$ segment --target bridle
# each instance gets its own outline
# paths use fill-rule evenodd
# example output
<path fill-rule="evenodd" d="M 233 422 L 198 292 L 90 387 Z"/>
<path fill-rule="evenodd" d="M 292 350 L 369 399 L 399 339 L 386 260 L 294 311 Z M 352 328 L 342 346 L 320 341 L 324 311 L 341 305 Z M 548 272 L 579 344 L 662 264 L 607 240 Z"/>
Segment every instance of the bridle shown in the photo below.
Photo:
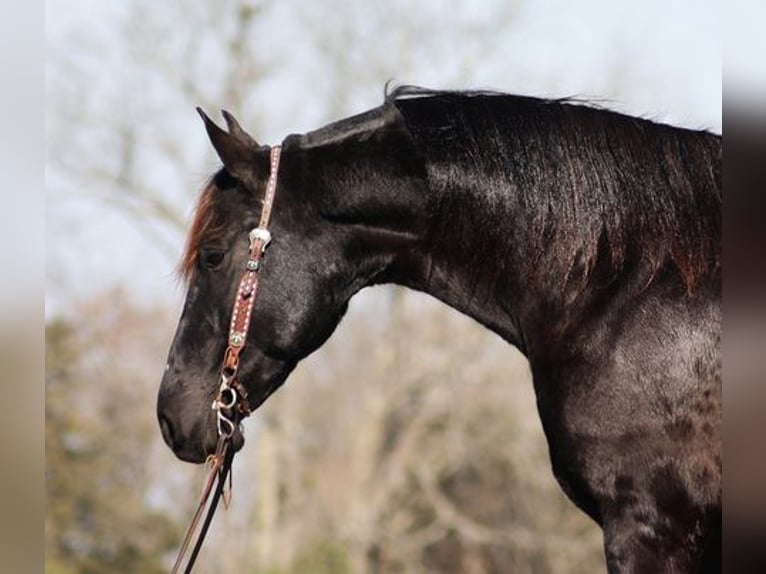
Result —
<path fill-rule="evenodd" d="M 205 519 L 187 563 L 184 572 L 188 574 L 192 569 L 220 499 L 223 494 L 227 477 L 231 488 L 231 471 L 234 453 L 231 447 L 231 438 L 242 422 L 251 412 L 247 399 L 247 391 L 237 377 L 240 354 L 245 345 L 249 326 L 259 285 L 259 272 L 266 249 L 272 239 L 268 228 L 276 189 L 281 150 L 280 144 L 270 148 L 270 172 L 258 226 L 249 232 L 249 256 L 235 298 L 226 349 L 221 370 L 221 379 L 217 395 L 211 406 L 215 412 L 218 438 L 215 454 L 208 456 L 210 470 L 201 497 L 170 574 L 179 573 L 182 562 L 212 491 L 213 493 Z"/>

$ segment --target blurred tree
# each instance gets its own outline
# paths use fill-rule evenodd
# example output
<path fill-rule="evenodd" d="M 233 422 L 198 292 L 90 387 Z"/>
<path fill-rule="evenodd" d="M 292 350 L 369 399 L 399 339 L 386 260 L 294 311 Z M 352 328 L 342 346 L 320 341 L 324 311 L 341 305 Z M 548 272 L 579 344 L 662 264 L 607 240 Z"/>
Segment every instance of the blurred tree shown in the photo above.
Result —
<path fill-rule="evenodd" d="M 194 106 L 202 106 L 212 111 L 225 105 L 242 114 L 245 125 L 257 124 L 256 107 L 244 105 L 246 96 L 257 86 L 263 69 L 253 42 L 253 28 L 268 1 L 224 0 L 213 4 L 188 0 L 175 0 L 161 5 L 143 0 L 133 0 L 116 20 L 119 40 L 101 38 L 93 29 L 81 33 L 63 50 L 49 50 L 47 77 L 50 122 L 46 125 L 48 140 L 48 166 L 53 177 L 49 182 L 55 206 L 67 199 L 85 200 L 120 215 L 145 237 L 147 248 L 158 250 L 171 261 L 177 256 L 193 194 L 201 180 L 199 149 L 190 146 L 184 130 L 195 119 Z M 69 219 L 63 218 L 53 225 L 65 225 Z M 121 74 L 105 73 L 119 67 Z"/>
<path fill-rule="evenodd" d="M 45 526 L 47 557 L 46 571 L 52 573 L 165 572 L 165 556 L 179 541 L 179 527 L 168 515 L 146 505 L 151 475 L 146 455 L 147 445 L 155 431 L 150 411 L 146 409 L 145 385 L 126 363 L 133 360 L 118 353 L 135 347 L 130 338 L 139 335 L 141 323 L 116 293 L 80 310 L 84 313 L 77 319 L 52 321 L 46 328 L 46 396 L 45 413 L 46 467 L 45 478 L 47 505 Z"/>
<path fill-rule="evenodd" d="M 266 459 L 271 467 L 268 473 L 258 472 L 255 504 L 263 511 L 253 530 L 256 540 L 268 539 L 267 553 L 255 553 L 256 563 L 288 571 L 291 559 L 304 548 L 330 543 L 343 547 L 354 573 L 522 572 L 537 573 L 599 572 L 604 570 L 601 531 L 567 501 L 551 475 L 546 446 L 529 389 L 527 366 L 522 357 L 493 335 L 466 318 L 444 311 L 440 304 L 421 295 L 387 308 L 383 319 L 353 308 L 343 325 L 322 351 L 302 364 L 288 383 L 289 391 L 278 393 L 258 415 L 262 424 L 255 447 L 259 468 Z M 390 331 L 392 322 L 407 339 L 379 336 Z M 459 336 L 459 347 L 450 343 Z"/>
<path fill-rule="evenodd" d="M 119 41 L 110 35 L 102 38 L 92 30 L 69 39 L 68 49 L 49 50 L 47 73 L 49 119 L 47 123 L 49 182 L 55 206 L 67 199 L 83 199 L 109 209 L 131 223 L 146 239 L 146 247 L 160 252 L 171 261 L 177 256 L 193 194 L 204 175 L 200 154 L 213 158 L 210 148 L 191 145 L 205 143 L 204 136 L 189 140 L 189 125 L 198 126 L 193 107 L 202 106 L 212 113 L 220 107 L 233 111 L 258 140 L 265 133 L 283 134 L 284 126 L 313 128 L 381 102 L 383 86 L 387 80 L 408 81 L 445 87 L 473 86 L 472 71 L 485 55 L 486 47 L 509 33 L 522 1 L 491 0 L 478 9 L 463 4 L 449 11 L 439 2 L 424 2 L 416 12 L 406 0 L 382 3 L 334 0 L 306 5 L 296 0 L 222 0 L 213 4 L 191 0 L 173 0 L 160 6 L 147 0 L 134 0 L 116 17 Z M 306 89 L 283 89 L 284 77 L 301 78 L 295 82 Z M 442 34 L 426 34 L 429 28 L 438 28 Z M 425 62 L 441 62 L 435 69 Z M 64 217 L 54 226 L 68 223 Z"/>

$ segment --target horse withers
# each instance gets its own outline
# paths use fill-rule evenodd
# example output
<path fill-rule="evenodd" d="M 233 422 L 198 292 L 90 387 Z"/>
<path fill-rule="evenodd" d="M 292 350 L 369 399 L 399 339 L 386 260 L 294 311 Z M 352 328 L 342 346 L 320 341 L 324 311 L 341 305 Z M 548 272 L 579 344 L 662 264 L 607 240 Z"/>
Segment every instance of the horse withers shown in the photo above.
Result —
<path fill-rule="evenodd" d="M 565 100 L 545 100 L 485 92 L 441 92 L 401 87 L 389 94 L 382 106 L 304 135 L 291 135 L 284 140 L 270 229 L 273 239 L 259 274 L 261 286 L 238 367 L 251 409 L 255 409 L 282 384 L 299 361 L 323 344 L 341 320 L 351 296 L 370 284 L 394 283 L 425 292 L 475 319 L 521 350 L 530 362 L 538 406 L 556 479 L 572 501 L 602 526 L 609 573 L 720 572 L 722 471 L 721 272 L 722 143 L 720 136 L 668 126 Z M 200 463 L 216 448 L 216 416 L 210 407 L 218 391 L 232 305 L 249 252 L 248 234 L 257 224 L 270 167 L 268 146 L 260 146 L 227 115 L 228 133 L 206 120 L 209 135 L 223 165 L 202 191 L 180 268 L 189 289 L 159 392 L 158 415 L 164 438 L 180 459 Z M 237 430 L 233 439 L 236 449 L 243 443 Z"/>

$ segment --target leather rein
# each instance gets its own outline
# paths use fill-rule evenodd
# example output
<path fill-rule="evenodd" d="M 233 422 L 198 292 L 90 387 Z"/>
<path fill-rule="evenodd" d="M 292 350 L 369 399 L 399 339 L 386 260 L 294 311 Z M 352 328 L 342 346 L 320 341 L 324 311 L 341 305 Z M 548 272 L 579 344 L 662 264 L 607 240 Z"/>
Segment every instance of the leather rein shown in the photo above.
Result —
<path fill-rule="evenodd" d="M 210 470 L 204 486 L 201 498 L 185 535 L 171 573 L 175 574 L 179 572 L 185 556 L 206 506 L 208 509 L 202 526 L 184 570 L 186 574 L 191 572 L 220 499 L 224 495 L 224 504 L 228 504 L 228 497 L 223 493 L 228 476 L 230 489 L 234 453 L 231 447 L 231 438 L 241 423 L 250 413 L 246 389 L 237 377 L 240 354 L 245 345 L 249 326 L 259 285 L 259 272 L 266 249 L 271 240 L 271 235 L 268 229 L 276 188 L 282 146 L 277 145 L 270 148 L 270 172 L 258 227 L 251 230 L 249 234 L 250 248 L 245 270 L 240 280 L 234 303 L 228 338 L 228 343 L 221 370 L 221 379 L 217 395 L 211 406 L 215 412 L 218 438 L 215 453 L 207 457 Z"/>

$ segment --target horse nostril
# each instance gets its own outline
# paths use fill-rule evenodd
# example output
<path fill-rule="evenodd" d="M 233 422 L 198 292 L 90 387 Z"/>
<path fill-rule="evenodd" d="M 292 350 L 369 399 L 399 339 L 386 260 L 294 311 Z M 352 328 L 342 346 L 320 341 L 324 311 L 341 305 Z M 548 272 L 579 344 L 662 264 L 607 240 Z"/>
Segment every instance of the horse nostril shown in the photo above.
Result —
<path fill-rule="evenodd" d="M 172 448 L 174 447 L 174 443 L 173 428 L 168 418 L 163 415 L 160 415 L 159 419 L 161 431 L 163 438 L 168 446 Z"/>

